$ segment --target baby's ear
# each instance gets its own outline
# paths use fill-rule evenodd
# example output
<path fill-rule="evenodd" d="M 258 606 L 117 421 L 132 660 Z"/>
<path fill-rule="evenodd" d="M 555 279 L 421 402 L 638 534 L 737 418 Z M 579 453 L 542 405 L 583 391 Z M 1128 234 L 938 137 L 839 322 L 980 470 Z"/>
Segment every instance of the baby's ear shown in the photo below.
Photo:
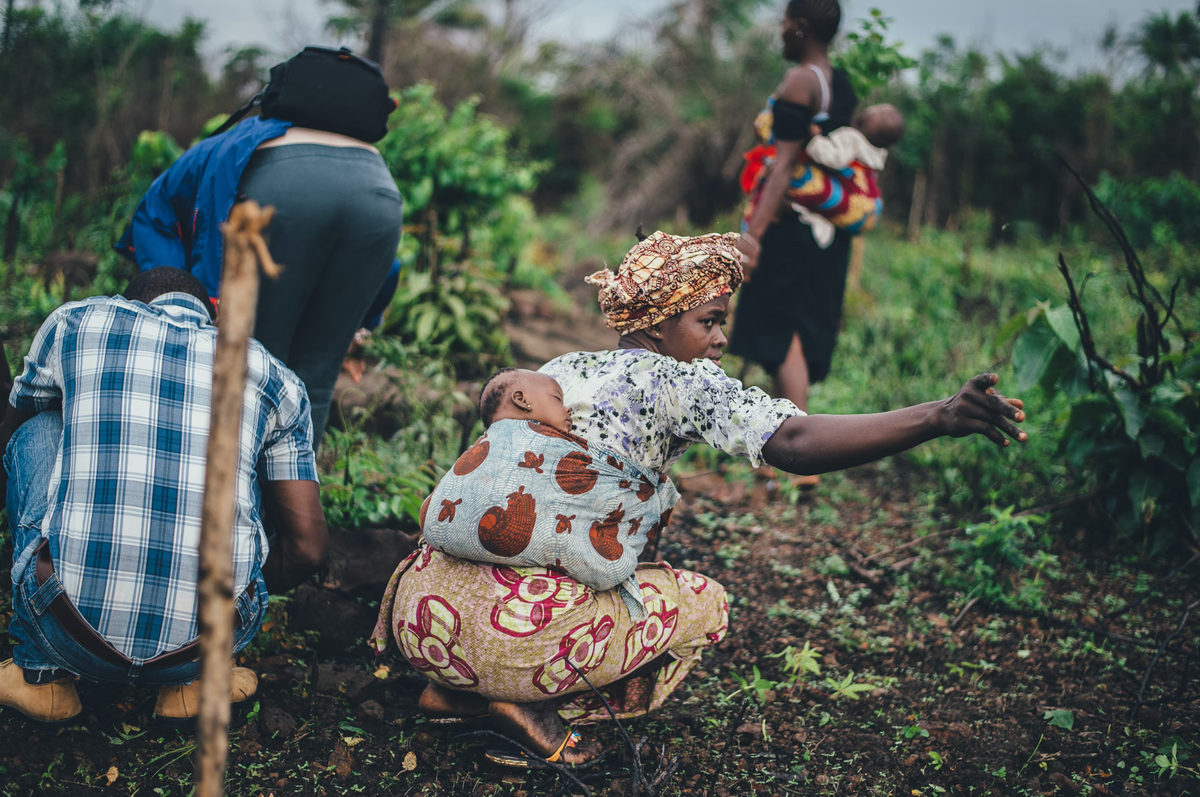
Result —
<path fill-rule="evenodd" d="M 522 390 L 518 389 L 511 393 L 509 399 L 512 404 L 523 411 L 529 411 L 529 407 Z"/>

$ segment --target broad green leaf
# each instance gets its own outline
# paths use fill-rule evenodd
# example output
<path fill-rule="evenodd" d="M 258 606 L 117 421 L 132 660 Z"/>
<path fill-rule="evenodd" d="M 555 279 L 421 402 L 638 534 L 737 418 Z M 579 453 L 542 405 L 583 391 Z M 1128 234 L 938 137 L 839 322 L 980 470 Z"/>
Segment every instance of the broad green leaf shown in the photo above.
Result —
<path fill-rule="evenodd" d="M 1161 436 L 1147 433 L 1139 436 L 1138 443 L 1143 459 L 1147 459 L 1161 456 L 1164 446 L 1164 440 Z"/>
<path fill-rule="evenodd" d="M 1030 326 L 1018 339 L 1013 349 L 1012 358 L 1013 368 L 1018 381 L 1018 389 L 1024 393 L 1043 380 L 1053 360 L 1055 352 L 1062 347 L 1062 343 L 1047 323 L 1039 321 Z"/>
<path fill-rule="evenodd" d="M 1020 312 L 1015 315 L 1006 322 L 997 335 L 995 344 L 998 349 L 1002 347 L 1011 339 L 1026 329 L 1029 324 L 1028 315 L 1026 312 Z"/>
<path fill-rule="evenodd" d="M 1069 462 L 1077 468 L 1084 468 L 1094 448 L 1095 438 L 1092 434 L 1077 433 L 1068 437 L 1065 448 L 1065 452 Z"/>
<path fill-rule="evenodd" d="M 1073 353 L 1078 352 L 1080 345 L 1080 336 L 1069 306 L 1065 305 L 1044 312 L 1044 317 L 1055 334 Z"/>
<path fill-rule="evenodd" d="M 415 331 L 415 336 L 419 342 L 423 342 L 428 341 L 432 335 L 440 314 L 434 308 L 426 308 L 421 314 L 416 322 Z"/>
<path fill-rule="evenodd" d="M 1147 409 L 1136 394 L 1128 387 L 1123 385 L 1114 390 L 1113 394 L 1122 413 L 1125 423 L 1126 433 L 1130 439 L 1136 440 L 1145 422 Z"/>
<path fill-rule="evenodd" d="M 444 298 L 446 304 L 454 315 L 456 321 L 461 322 L 465 321 L 467 314 L 467 306 L 460 297 L 452 294 L 448 294 Z"/>
<path fill-rule="evenodd" d="M 1078 398 L 1090 393 L 1092 389 L 1088 374 L 1089 368 L 1086 358 L 1082 351 L 1078 351 L 1071 356 L 1072 364 L 1068 365 L 1064 364 L 1064 370 L 1057 382 L 1057 388 L 1071 398 Z M 1060 351 L 1060 355 L 1069 353 L 1069 349 L 1065 345 Z M 1060 358 L 1056 355 L 1055 362 Z"/>
<path fill-rule="evenodd" d="M 1061 709 L 1056 710 L 1047 710 L 1044 715 L 1044 719 L 1052 726 L 1062 728 L 1068 731 L 1073 730 L 1074 719 L 1074 715 L 1072 711 Z"/>
<path fill-rule="evenodd" d="M 1162 406 L 1154 406 L 1148 409 L 1148 418 L 1163 426 L 1169 432 L 1180 437 L 1188 436 L 1189 432 L 1186 420 L 1176 410 Z"/>
<path fill-rule="evenodd" d="M 1191 505 L 1194 507 L 1200 506 L 1200 458 L 1196 458 L 1191 464 L 1187 472 L 1187 483 Z"/>

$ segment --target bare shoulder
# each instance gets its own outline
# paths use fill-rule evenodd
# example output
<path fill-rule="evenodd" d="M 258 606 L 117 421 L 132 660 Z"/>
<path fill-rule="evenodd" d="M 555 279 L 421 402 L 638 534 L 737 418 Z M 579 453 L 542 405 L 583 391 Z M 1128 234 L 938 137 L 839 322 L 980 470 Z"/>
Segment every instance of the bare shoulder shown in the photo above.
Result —
<path fill-rule="evenodd" d="M 811 69 L 801 65 L 797 65 L 788 70 L 777 92 L 778 99 L 789 102 L 811 107 L 815 107 L 821 88 L 817 77 Z"/>

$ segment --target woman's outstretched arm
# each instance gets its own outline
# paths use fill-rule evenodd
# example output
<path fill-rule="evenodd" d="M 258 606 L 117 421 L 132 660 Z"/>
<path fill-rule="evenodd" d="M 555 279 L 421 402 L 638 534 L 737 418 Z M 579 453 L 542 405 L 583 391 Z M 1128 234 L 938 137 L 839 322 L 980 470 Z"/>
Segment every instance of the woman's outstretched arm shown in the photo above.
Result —
<path fill-rule="evenodd" d="M 1015 425 L 1025 420 L 1022 401 L 1005 397 L 994 390 L 999 378 L 994 374 L 982 374 L 970 380 L 959 393 L 949 398 L 883 413 L 859 415 L 817 415 L 788 418 L 762 449 L 763 458 L 770 464 L 788 472 L 807 475 L 831 472 L 874 461 L 904 451 L 941 436 L 960 437 L 980 433 L 999 445 L 1009 445 L 1005 435 L 1023 443 L 1029 436 Z"/>

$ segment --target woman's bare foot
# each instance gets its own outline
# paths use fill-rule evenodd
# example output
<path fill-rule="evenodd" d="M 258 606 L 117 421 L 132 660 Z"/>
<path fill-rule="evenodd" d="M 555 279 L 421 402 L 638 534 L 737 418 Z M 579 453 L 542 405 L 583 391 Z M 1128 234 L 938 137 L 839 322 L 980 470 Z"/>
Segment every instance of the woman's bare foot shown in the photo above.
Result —
<path fill-rule="evenodd" d="M 496 730 L 510 737 L 547 759 L 561 748 L 571 731 L 565 727 L 552 702 L 545 702 L 521 704 L 495 701 L 490 704 L 489 711 Z M 591 761 L 603 751 L 599 742 L 593 739 L 579 742 L 575 746 L 563 748 L 558 762 L 570 765 L 578 765 Z"/>
<path fill-rule="evenodd" d="M 489 702 L 486 698 L 473 693 L 454 690 L 429 682 L 421 695 L 419 701 L 419 708 L 429 718 L 440 719 L 478 718 L 487 714 Z"/>

